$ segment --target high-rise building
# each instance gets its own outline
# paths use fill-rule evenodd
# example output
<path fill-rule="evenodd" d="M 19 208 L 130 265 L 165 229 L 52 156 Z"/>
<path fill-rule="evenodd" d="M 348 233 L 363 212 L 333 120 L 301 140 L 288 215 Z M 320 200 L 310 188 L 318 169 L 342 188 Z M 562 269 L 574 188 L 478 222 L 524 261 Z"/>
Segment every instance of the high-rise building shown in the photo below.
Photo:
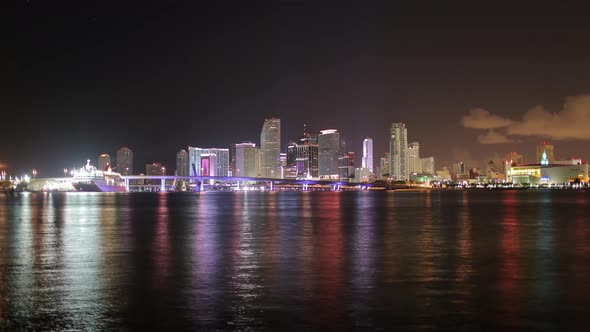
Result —
<path fill-rule="evenodd" d="M 460 163 L 453 164 L 452 167 L 452 172 L 455 174 L 467 174 L 466 167 L 465 169 L 465 164 L 462 162 L 458 162 Z"/>
<path fill-rule="evenodd" d="M 339 165 L 339 179 L 342 181 L 347 181 L 352 182 L 355 176 L 355 169 L 354 165 L 355 157 L 355 152 L 348 152 L 339 157 L 338 161 Z"/>
<path fill-rule="evenodd" d="M 414 173 L 418 174 L 422 173 L 422 168 L 419 149 L 420 147 L 418 142 L 413 142 L 408 144 L 407 153 L 407 163 L 408 173 L 410 174 Z"/>
<path fill-rule="evenodd" d="M 407 164 L 407 130 L 404 123 L 393 123 L 390 132 L 390 161 L 389 159 L 390 176 L 397 180 L 403 180 L 408 179 Z"/>
<path fill-rule="evenodd" d="M 543 153 L 545 152 L 548 163 L 551 164 L 555 163 L 554 150 L 554 145 L 546 141 L 543 141 L 538 144 L 536 148 L 537 163 L 541 163 L 541 162 L 543 158 Z"/>
<path fill-rule="evenodd" d="M 322 178 L 331 178 L 338 179 L 338 162 L 340 142 L 340 136 L 336 129 L 330 129 L 328 130 L 322 130 L 318 136 L 319 156 L 319 176 Z"/>
<path fill-rule="evenodd" d="M 159 163 L 155 162 L 151 164 L 146 164 L 146 175 L 151 176 L 149 175 L 153 176 L 166 175 L 166 168 Z"/>
<path fill-rule="evenodd" d="M 176 154 L 176 175 L 179 176 L 189 176 L 189 165 L 188 154 L 186 150 L 182 149 Z"/>
<path fill-rule="evenodd" d="M 517 152 L 510 152 L 504 157 L 504 161 L 509 162 L 512 164 L 520 165 L 524 164 L 524 159 L 522 154 L 518 154 Z"/>
<path fill-rule="evenodd" d="M 435 164 L 434 157 L 429 157 L 425 158 L 420 158 L 422 170 L 421 172 L 422 174 L 426 174 L 435 175 Z"/>
<path fill-rule="evenodd" d="M 202 170 L 203 166 L 202 159 L 204 155 L 208 156 L 207 166 L 209 171 L 210 176 L 229 176 L 229 149 L 225 148 L 205 148 L 191 147 L 189 146 L 188 156 L 189 172 L 190 176 L 198 175 L 197 176 L 203 175 Z M 213 164 L 210 155 L 214 155 L 214 165 Z M 193 174 L 193 164 L 197 173 L 198 174 Z M 211 170 L 212 166 L 216 169 Z"/>
<path fill-rule="evenodd" d="M 260 137 L 260 143 L 261 162 L 260 167 L 261 177 L 268 178 L 281 178 L 281 172 L 280 151 L 281 143 L 281 124 L 280 119 L 270 118 L 272 119 L 265 119 Z"/>
<path fill-rule="evenodd" d="M 108 169 L 111 165 L 111 160 L 109 154 L 100 154 L 98 158 L 98 169 L 103 171 Z"/>
<path fill-rule="evenodd" d="M 363 141 L 363 149 L 362 164 L 362 168 L 367 168 L 372 175 L 374 171 L 373 164 L 373 140 L 370 138 L 365 138 Z"/>
<path fill-rule="evenodd" d="M 121 147 L 117 152 L 117 164 L 116 171 L 122 175 L 133 175 L 133 151 L 126 147 Z"/>
<path fill-rule="evenodd" d="M 235 164 L 233 172 L 233 176 L 240 177 L 257 177 L 256 160 L 257 156 L 256 147 L 255 143 L 247 142 L 235 144 Z"/>
<path fill-rule="evenodd" d="M 206 154 L 201 154 L 200 159 L 201 163 L 200 164 L 200 171 L 202 176 L 219 176 L 216 174 L 217 170 L 217 155 L 213 153 L 204 153 Z"/>
<path fill-rule="evenodd" d="M 388 176 L 389 176 L 389 153 L 386 152 L 385 156 L 380 158 L 379 169 L 377 173 L 377 175 L 381 177 Z"/>
<path fill-rule="evenodd" d="M 295 166 L 296 165 L 297 151 L 297 143 L 293 142 L 289 142 L 287 146 L 286 166 L 291 167 Z"/>
<path fill-rule="evenodd" d="M 306 144 L 298 144 L 296 148 L 297 149 L 296 156 L 297 179 L 314 178 L 319 178 L 319 147 L 317 144 L 313 144 L 309 142 L 304 143 Z"/>

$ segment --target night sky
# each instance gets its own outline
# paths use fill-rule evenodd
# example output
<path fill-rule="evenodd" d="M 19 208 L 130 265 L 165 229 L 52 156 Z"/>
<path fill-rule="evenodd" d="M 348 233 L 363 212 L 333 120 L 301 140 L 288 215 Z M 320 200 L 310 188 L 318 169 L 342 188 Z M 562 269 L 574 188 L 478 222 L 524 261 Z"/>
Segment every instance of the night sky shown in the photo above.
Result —
<path fill-rule="evenodd" d="M 579 156 L 590 159 L 590 21 L 582 8 L 532 7 L 492 8 L 473 2 L 473 7 L 420 4 L 414 7 L 362 1 L 350 6 L 337 2 L 309 3 L 286 1 L 204 4 L 199 1 L 29 1 L 16 1 L 6 11 L 5 34 L 0 56 L 2 133 L 0 137 L 0 167 L 14 175 L 36 168 L 41 176 L 60 176 L 64 167 L 81 166 L 88 157 L 95 162 L 99 153 L 109 153 L 113 159 L 119 146 L 128 146 L 135 152 L 135 172 L 145 172 L 144 163 L 160 161 L 173 171 L 176 151 L 189 145 L 203 147 L 226 147 L 248 139 L 258 143 L 263 120 L 272 116 L 282 119 L 282 145 L 302 135 L 304 122 L 312 133 L 326 128 L 338 128 L 349 150 L 357 152 L 359 164 L 363 137 L 373 137 L 376 163 L 388 148 L 388 133 L 392 122 L 406 122 L 409 142 L 421 143 L 421 156 L 435 156 L 438 169 L 445 164 L 461 160 L 474 166 L 483 166 L 484 159 L 499 158 L 511 150 L 523 153 L 526 161 L 533 161 L 536 143 L 544 138 L 554 142 L 556 158 Z"/>

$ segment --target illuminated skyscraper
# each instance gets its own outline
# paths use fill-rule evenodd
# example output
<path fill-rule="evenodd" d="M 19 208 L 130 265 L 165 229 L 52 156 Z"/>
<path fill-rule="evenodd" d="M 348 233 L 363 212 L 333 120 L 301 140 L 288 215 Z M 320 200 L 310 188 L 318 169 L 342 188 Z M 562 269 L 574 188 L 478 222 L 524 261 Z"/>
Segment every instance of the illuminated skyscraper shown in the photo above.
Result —
<path fill-rule="evenodd" d="M 297 179 L 314 178 L 319 178 L 319 147 L 317 144 L 313 144 L 309 142 L 305 142 L 307 143 L 297 145 L 296 159 Z"/>
<path fill-rule="evenodd" d="M 342 181 L 346 181 L 353 182 L 355 177 L 355 169 L 354 165 L 355 159 L 355 152 L 348 152 L 339 157 L 339 179 Z"/>
<path fill-rule="evenodd" d="M 176 175 L 179 176 L 188 176 L 189 174 L 189 169 L 188 154 L 186 150 L 182 149 L 176 154 Z"/>
<path fill-rule="evenodd" d="M 256 163 L 256 159 L 257 155 L 255 143 L 247 142 L 242 143 L 235 145 L 235 164 L 233 172 L 233 176 L 240 177 L 257 177 Z"/>
<path fill-rule="evenodd" d="M 121 147 L 117 152 L 117 164 L 116 171 L 122 175 L 133 175 L 133 151 L 126 147 Z"/>
<path fill-rule="evenodd" d="M 390 170 L 389 175 L 397 180 L 404 180 L 408 179 L 407 164 L 407 130 L 404 123 L 393 123 L 390 132 L 390 155 L 389 166 Z"/>
<path fill-rule="evenodd" d="M 419 147 L 419 143 L 417 142 L 413 142 L 408 145 L 407 152 L 407 162 L 408 172 L 409 174 L 413 173 L 417 173 L 418 174 L 422 173 L 422 167 L 420 157 Z"/>
<path fill-rule="evenodd" d="M 330 129 L 328 130 L 322 130 L 318 136 L 319 154 L 319 176 L 327 178 L 338 178 L 338 163 L 340 143 L 340 136 L 336 129 Z"/>
<path fill-rule="evenodd" d="M 261 145 L 260 144 L 261 162 L 260 167 L 261 177 L 268 178 L 281 178 L 280 146 L 281 144 L 281 124 L 280 119 L 270 118 L 272 119 L 265 119 L 261 133 L 260 139 Z"/>
<path fill-rule="evenodd" d="M 146 164 L 146 175 L 158 176 L 161 175 L 166 175 L 166 168 L 164 167 L 159 163 L 153 162 L 155 163 L 150 164 Z"/>
<path fill-rule="evenodd" d="M 434 157 L 429 157 L 425 158 L 420 158 L 422 170 L 421 172 L 422 174 L 426 174 L 435 175 L 435 164 Z"/>
<path fill-rule="evenodd" d="M 206 148 L 190 147 L 189 145 L 188 158 L 189 176 L 195 176 L 192 165 L 195 165 L 196 175 L 202 175 L 203 163 L 201 159 L 206 155 L 208 160 L 206 165 L 209 171 L 210 176 L 228 176 L 229 172 L 229 149 L 223 148 Z M 210 155 L 214 155 L 214 157 L 210 157 Z M 214 170 L 210 169 L 214 166 Z"/>
<path fill-rule="evenodd" d="M 100 154 L 98 158 L 98 169 L 103 171 L 107 169 L 110 165 L 111 167 L 111 160 L 109 155 L 107 154 Z"/>
<path fill-rule="evenodd" d="M 367 168 L 372 175 L 374 171 L 373 164 L 373 140 L 370 138 L 365 138 L 363 141 L 363 149 L 362 164 L 362 168 Z"/>
<path fill-rule="evenodd" d="M 543 153 L 547 154 L 546 155 L 546 158 L 549 164 L 553 164 L 555 163 L 554 150 L 554 145 L 546 141 L 545 141 L 538 143 L 536 150 L 537 159 L 537 163 L 541 163 L 543 159 Z"/>
<path fill-rule="evenodd" d="M 296 164 L 297 148 L 297 144 L 294 142 L 289 142 L 287 146 L 286 162 L 286 166 L 290 167 L 294 167 Z"/>

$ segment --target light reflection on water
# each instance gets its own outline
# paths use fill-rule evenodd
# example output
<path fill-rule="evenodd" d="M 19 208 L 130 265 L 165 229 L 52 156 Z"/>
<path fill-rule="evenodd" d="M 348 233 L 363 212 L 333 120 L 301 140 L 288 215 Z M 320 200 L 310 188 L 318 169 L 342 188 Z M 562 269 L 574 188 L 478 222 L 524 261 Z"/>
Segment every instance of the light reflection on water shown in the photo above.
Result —
<path fill-rule="evenodd" d="M 423 193 L 357 192 L 150 194 L 30 193 L 11 196 L 0 193 L 0 330 L 30 330 L 187 329 L 222 330 L 301 329 L 372 329 L 396 327 L 405 330 L 439 329 L 472 330 L 482 326 L 500 331 L 513 328 L 554 330 L 573 329 L 590 314 L 590 229 L 588 193 L 581 192 L 503 192 L 436 191 Z"/>

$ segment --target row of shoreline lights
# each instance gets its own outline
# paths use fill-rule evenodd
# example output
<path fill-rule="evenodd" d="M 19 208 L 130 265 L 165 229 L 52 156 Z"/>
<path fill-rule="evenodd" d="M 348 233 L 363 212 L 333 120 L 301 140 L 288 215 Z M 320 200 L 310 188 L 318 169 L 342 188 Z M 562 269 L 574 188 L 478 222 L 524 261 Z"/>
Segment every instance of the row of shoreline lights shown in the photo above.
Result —
<path fill-rule="evenodd" d="M 26 174 L 21 177 L 16 176 L 14 177 L 14 181 L 17 183 L 23 182 L 23 181 L 28 183 L 31 179 L 29 175 Z M 6 170 L 2 170 L 0 173 L 0 181 L 5 181 L 7 180 L 6 176 L 7 176 Z M 32 178 L 35 179 L 37 174 L 37 170 L 33 168 L 32 173 Z M 13 176 L 9 176 L 8 179 L 9 181 L 13 181 Z"/>

